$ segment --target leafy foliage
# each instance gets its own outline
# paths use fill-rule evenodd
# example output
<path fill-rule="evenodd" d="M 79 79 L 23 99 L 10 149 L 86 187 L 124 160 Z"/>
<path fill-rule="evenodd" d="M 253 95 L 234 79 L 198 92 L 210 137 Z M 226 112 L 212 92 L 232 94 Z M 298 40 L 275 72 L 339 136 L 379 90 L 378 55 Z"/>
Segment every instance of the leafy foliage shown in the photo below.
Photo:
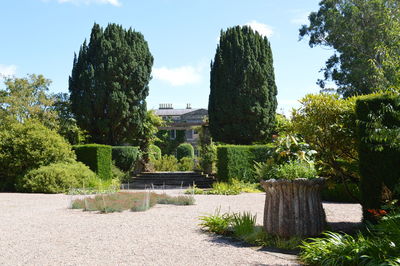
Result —
<path fill-rule="evenodd" d="M 259 33 L 254 31 L 248 26 L 237 26 L 221 32 L 220 40 L 216 52 L 214 60 L 211 64 L 209 107 L 209 123 L 211 135 L 215 141 L 232 144 L 250 144 L 255 141 L 262 141 L 269 138 L 274 126 L 277 103 L 276 97 L 277 93 L 274 74 L 272 54 L 269 42 L 266 37 L 262 37 Z"/>
<path fill-rule="evenodd" d="M 29 119 L 33 119 L 39 121 L 47 127 L 51 129 L 57 129 L 58 126 L 57 121 L 57 113 L 52 110 L 52 106 L 54 105 L 54 97 L 47 94 L 51 81 L 40 75 L 36 75 L 32 74 L 25 78 L 4 78 L 5 89 L 0 89 L 0 116 L 8 116 L 22 123 Z"/>
<path fill-rule="evenodd" d="M 156 171 L 178 171 L 178 161 L 175 156 L 171 155 L 164 155 L 158 160 L 151 160 L 152 164 L 153 164 Z"/>
<path fill-rule="evenodd" d="M 22 123 L 16 121 L 12 119 L 0 124 L 0 191 L 10 191 L 15 190 L 14 186 L 17 179 L 22 177 L 29 171 L 52 163 L 63 162 L 69 162 L 74 161 L 75 155 L 71 150 L 71 146 L 55 131 L 47 128 L 39 122 L 29 119 Z"/>
<path fill-rule="evenodd" d="M 209 131 L 209 127 L 204 125 L 198 128 L 199 135 L 200 153 L 200 164 L 201 168 L 205 173 L 210 174 L 215 173 L 216 169 L 217 152 L 217 148 L 215 144 L 213 142 Z"/>
<path fill-rule="evenodd" d="M 195 186 L 193 187 L 189 187 L 185 192 L 185 194 L 190 194 L 225 195 L 237 195 L 243 192 L 246 193 L 257 193 L 262 192 L 259 187 L 259 184 L 251 183 L 247 183 L 235 179 L 231 179 L 229 183 L 225 182 L 215 182 L 212 184 L 212 188 L 209 190 L 205 190 L 198 188 Z"/>
<path fill-rule="evenodd" d="M 347 181 L 358 182 L 359 178 L 358 169 L 358 156 L 356 140 L 356 128 L 355 105 L 356 98 L 341 99 L 338 95 L 326 94 L 309 94 L 300 100 L 301 107 L 293 111 L 292 125 L 295 131 L 302 135 L 305 141 L 310 144 L 311 148 L 317 151 L 316 155 L 316 164 L 322 176 L 331 178 L 337 181 Z"/>
<path fill-rule="evenodd" d="M 201 216 L 198 218 L 202 221 L 199 225 L 203 228 L 202 229 L 212 232 L 223 235 L 228 233 L 229 228 L 231 221 L 232 218 L 230 214 L 224 213 L 226 214 L 221 214 L 219 209 L 217 209 L 214 214 L 209 215 Z"/>
<path fill-rule="evenodd" d="M 322 189 L 321 193 L 321 197 L 323 201 L 339 202 L 350 203 L 360 203 L 357 201 L 352 197 L 350 197 L 347 191 L 356 198 L 359 199 L 361 198 L 360 193 L 359 184 L 357 183 L 347 183 L 345 188 L 344 184 L 328 181 L 328 183 L 326 187 Z"/>
<path fill-rule="evenodd" d="M 66 192 L 71 188 L 77 188 L 81 187 L 90 188 L 94 188 L 98 183 L 98 178 L 95 173 L 90 170 L 87 166 L 82 163 L 78 162 L 66 163 L 63 162 L 59 163 L 55 163 L 37 168 L 30 171 L 18 182 L 19 191 L 39 193 L 59 193 Z"/>
<path fill-rule="evenodd" d="M 180 144 L 185 142 L 185 130 L 176 130 L 176 135 L 174 139 L 171 139 L 170 132 L 171 131 L 165 130 L 159 130 L 156 135 L 157 135 L 158 140 L 156 140 L 155 144 L 161 149 L 162 153 L 162 154 L 173 155 L 175 154 L 176 150 L 179 145 Z"/>
<path fill-rule="evenodd" d="M 104 29 L 95 23 L 92 29 L 89 43 L 84 42 L 81 47 L 78 56 L 75 55 L 72 72 L 69 81 L 69 87 L 72 110 L 78 123 L 91 137 L 92 142 L 104 144 L 116 145 L 126 142 L 138 141 L 145 138 L 147 133 L 143 126 L 146 115 L 146 104 L 145 99 L 148 94 L 148 86 L 151 76 L 151 70 L 153 63 L 153 59 L 143 35 L 131 29 L 125 31 L 120 25 L 110 24 Z"/>
<path fill-rule="evenodd" d="M 309 25 L 303 25 L 300 31 L 300 37 L 309 36 L 309 45 L 313 47 L 318 45 L 335 48 L 335 52 L 326 62 L 324 70 L 324 79 L 318 82 L 323 89 L 327 80 L 333 80 L 338 88 L 338 92 L 346 97 L 355 95 L 368 94 L 378 89 L 389 88 L 399 86 L 400 82 L 400 60 L 398 56 L 400 49 L 400 9 L 398 0 L 346 0 L 342 1 L 336 0 L 321 0 L 318 12 L 312 12 L 309 16 Z"/>
<path fill-rule="evenodd" d="M 332 232 L 325 232 L 323 238 L 316 238 L 310 239 L 302 244 L 301 249 L 300 257 L 303 262 L 312 265 L 399 265 L 400 261 L 400 253 L 399 249 L 400 243 L 400 230 L 398 225 L 400 222 L 400 215 L 397 213 L 384 218 L 376 225 L 371 225 L 366 233 L 360 233 L 355 237 Z"/>
<path fill-rule="evenodd" d="M 179 160 L 179 164 L 178 167 L 179 171 L 193 171 L 194 167 L 194 158 L 184 157 Z"/>

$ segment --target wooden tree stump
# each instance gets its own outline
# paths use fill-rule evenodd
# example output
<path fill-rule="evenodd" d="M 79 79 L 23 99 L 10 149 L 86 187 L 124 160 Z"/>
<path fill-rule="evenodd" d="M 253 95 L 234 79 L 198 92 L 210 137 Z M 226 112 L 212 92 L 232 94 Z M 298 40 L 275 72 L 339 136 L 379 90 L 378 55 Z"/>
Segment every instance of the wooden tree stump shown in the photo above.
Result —
<path fill-rule="evenodd" d="M 265 181 L 260 181 L 266 192 L 266 197 L 264 213 L 264 228 L 268 233 L 285 238 L 289 238 L 293 236 L 315 236 L 321 233 L 324 229 L 326 225 L 325 213 L 321 202 L 320 191 L 324 184 L 324 178 L 308 179 L 301 178 L 293 180 L 277 180 L 273 179 Z"/>

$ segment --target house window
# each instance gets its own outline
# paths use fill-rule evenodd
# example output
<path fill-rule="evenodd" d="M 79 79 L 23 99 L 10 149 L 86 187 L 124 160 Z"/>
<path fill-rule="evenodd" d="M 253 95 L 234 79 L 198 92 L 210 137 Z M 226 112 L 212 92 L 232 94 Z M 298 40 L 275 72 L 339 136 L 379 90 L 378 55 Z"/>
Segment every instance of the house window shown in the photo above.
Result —
<path fill-rule="evenodd" d="M 191 129 L 187 130 L 186 131 L 186 139 L 190 140 L 193 139 L 193 130 Z"/>
<path fill-rule="evenodd" d="M 175 130 L 171 130 L 169 131 L 170 135 L 170 139 L 172 140 L 176 139 L 176 130 L 174 129 Z"/>

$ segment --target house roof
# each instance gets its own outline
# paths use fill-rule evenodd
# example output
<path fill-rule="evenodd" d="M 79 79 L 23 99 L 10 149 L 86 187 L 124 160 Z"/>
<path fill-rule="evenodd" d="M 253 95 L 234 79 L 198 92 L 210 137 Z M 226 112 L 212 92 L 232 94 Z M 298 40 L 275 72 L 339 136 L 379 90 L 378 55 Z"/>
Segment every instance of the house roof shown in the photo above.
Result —
<path fill-rule="evenodd" d="M 199 108 L 196 108 L 192 109 L 158 109 L 154 110 L 156 115 L 161 116 L 179 116 L 193 112 L 198 110 L 202 110 Z"/>

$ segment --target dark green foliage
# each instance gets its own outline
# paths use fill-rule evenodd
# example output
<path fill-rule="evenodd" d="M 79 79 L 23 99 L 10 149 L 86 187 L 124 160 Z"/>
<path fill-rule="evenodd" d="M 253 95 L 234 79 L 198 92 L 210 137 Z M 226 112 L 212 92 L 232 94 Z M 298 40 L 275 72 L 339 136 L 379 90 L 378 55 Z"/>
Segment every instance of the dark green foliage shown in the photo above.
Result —
<path fill-rule="evenodd" d="M 353 197 L 349 196 L 349 195 L 344 185 L 345 184 L 337 183 L 331 183 L 333 184 L 328 184 L 321 192 L 321 197 L 323 201 L 339 202 L 350 203 L 358 203 Z M 352 196 L 353 196 L 358 199 L 360 199 L 360 190 L 358 184 L 351 183 L 347 183 L 347 187 Z"/>
<path fill-rule="evenodd" d="M 111 178 L 111 171 L 112 155 L 111 146 L 106 145 L 94 144 L 88 144 L 84 145 L 78 145 L 72 146 L 76 154 L 78 161 L 82 162 L 98 175 L 101 179 L 105 180 Z"/>
<path fill-rule="evenodd" d="M 193 146 L 189 143 L 183 143 L 178 146 L 176 151 L 177 157 L 178 161 L 179 160 L 185 157 L 192 158 L 194 158 L 194 150 Z"/>
<path fill-rule="evenodd" d="M 326 81 L 333 80 L 338 88 L 338 92 L 346 97 L 356 95 L 367 94 L 379 89 L 385 89 L 399 86 L 399 68 L 400 32 L 400 9 L 399 0 L 323 0 L 319 4 L 319 10 L 309 15 L 309 25 L 303 25 L 300 31 L 300 37 L 309 36 L 309 43 L 310 47 L 321 46 L 334 49 L 334 53 L 326 62 L 324 73 L 324 79 L 317 82 L 324 89 Z"/>
<path fill-rule="evenodd" d="M 276 95 L 277 91 L 275 81 L 272 54 L 269 41 L 247 26 L 242 27 L 238 26 L 221 32 L 220 41 L 216 51 L 214 60 L 211 64 L 209 105 L 208 107 L 210 132 L 215 141 L 233 144 L 250 144 L 254 142 L 269 139 L 275 125 L 275 113 L 277 105 Z"/>
<path fill-rule="evenodd" d="M 122 171 L 127 172 L 133 169 L 137 161 L 138 159 L 139 161 L 140 155 L 139 148 L 134 146 L 113 146 L 112 149 L 112 159 L 117 167 L 122 170 Z"/>
<path fill-rule="evenodd" d="M 338 233 L 328 232 L 324 233 L 322 238 L 316 238 L 310 239 L 302 244 L 301 249 L 300 258 L 302 262 L 308 265 L 348 265 L 352 266 L 363 265 L 400 265 L 400 254 L 399 250 L 400 240 L 400 216 L 398 213 L 383 218 L 377 225 L 369 226 L 367 233 L 360 233 L 354 237 L 346 234 L 342 235 Z"/>
<path fill-rule="evenodd" d="M 270 145 L 254 145 L 250 146 L 242 145 L 225 145 L 217 147 L 217 175 L 219 180 L 229 180 L 234 178 L 242 181 L 249 182 L 259 182 L 253 170 L 253 166 L 254 162 L 264 162 L 272 156 L 273 147 Z"/>
<path fill-rule="evenodd" d="M 154 143 L 161 149 L 163 156 L 164 154 L 171 155 L 175 154 L 176 149 L 179 145 L 180 144 L 185 142 L 185 130 L 176 130 L 176 135 L 175 139 L 171 139 L 169 130 L 161 130 L 157 132 L 157 136 L 159 140 L 158 140 Z"/>
<path fill-rule="evenodd" d="M 24 192 L 45 193 L 62 193 L 67 191 L 72 188 L 79 188 L 83 187 L 88 188 L 92 188 L 96 186 L 98 182 L 98 178 L 94 172 L 90 170 L 87 166 L 80 162 L 75 162 L 71 163 L 55 163 L 32 170 L 25 175 L 18 183 L 19 190 Z"/>
<path fill-rule="evenodd" d="M 157 146 L 153 144 L 152 143 L 149 147 L 149 155 L 151 156 L 149 156 L 151 160 L 160 160 L 161 158 L 161 149 Z"/>
<path fill-rule="evenodd" d="M 0 191 L 15 191 L 15 185 L 18 178 L 22 178 L 28 171 L 53 163 L 60 162 L 69 162 L 74 161 L 75 155 L 71 150 L 71 146 L 55 131 L 49 129 L 39 122 L 32 120 L 27 120 L 23 123 L 19 123 L 13 119 L 7 122 L 0 123 Z"/>
<path fill-rule="evenodd" d="M 93 25 L 89 43 L 84 42 L 79 51 L 79 55 L 74 58 L 72 73 L 69 79 L 69 87 L 72 110 L 80 127 L 88 132 L 93 142 L 112 145 L 116 145 L 126 142 L 138 144 L 144 134 L 143 123 L 146 117 L 146 104 L 145 99 L 148 94 L 153 58 L 142 34 L 131 29 L 125 31 L 120 25 L 110 24 L 103 30 L 97 23 Z"/>
<path fill-rule="evenodd" d="M 364 216 L 365 219 L 374 220 L 374 217 L 366 210 L 371 209 L 379 209 L 382 205 L 382 190 L 384 186 L 393 192 L 395 187 L 400 181 L 400 96 L 384 95 L 372 95 L 356 101 L 356 113 L 358 121 L 359 157 L 359 165 L 361 178 L 360 182 L 360 186 Z M 392 195 L 398 198 L 400 195 Z"/>

